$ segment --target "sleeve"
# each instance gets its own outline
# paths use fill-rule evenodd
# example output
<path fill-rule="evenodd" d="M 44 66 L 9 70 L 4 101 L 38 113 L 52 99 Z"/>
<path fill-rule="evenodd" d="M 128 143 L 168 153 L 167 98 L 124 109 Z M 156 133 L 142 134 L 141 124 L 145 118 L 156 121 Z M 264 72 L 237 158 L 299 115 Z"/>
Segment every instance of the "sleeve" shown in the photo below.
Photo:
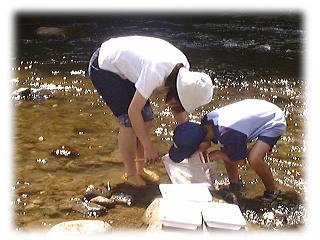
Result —
<path fill-rule="evenodd" d="M 228 128 L 224 128 L 222 136 L 221 134 L 219 141 L 224 146 L 222 147 L 223 151 L 227 154 L 231 161 L 236 161 L 244 159 L 246 159 L 248 155 L 247 142 L 248 139 L 246 134 L 243 133 L 233 129 Z"/>
<path fill-rule="evenodd" d="M 153 91 L 157 88 L 161 86 L 163 86 L 162 85 L 164 81 L 164 77 L 161 77 L 159 73 L 158 73 L 150 67 L 146 66 L 142 69 L 140 76 L 135 84 L 135 86 L 136 88 L 142 96 L 146 99 L 147 99 L 151 96 Z"/>

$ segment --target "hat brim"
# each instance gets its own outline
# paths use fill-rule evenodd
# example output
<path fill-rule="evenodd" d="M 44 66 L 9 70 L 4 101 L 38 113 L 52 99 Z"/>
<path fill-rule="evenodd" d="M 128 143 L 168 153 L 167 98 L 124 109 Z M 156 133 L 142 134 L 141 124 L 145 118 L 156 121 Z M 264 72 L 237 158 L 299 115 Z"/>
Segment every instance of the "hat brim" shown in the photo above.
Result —
<path fill-rule="evenodd" d="M 195 148 L 177 148 L 173 145 L 172 145 L 169 151 L 169 156 L 171 160 L 177 163 L 179 163 L 185 159 L 191 156 L 198 148 L 198 146 Z"/>

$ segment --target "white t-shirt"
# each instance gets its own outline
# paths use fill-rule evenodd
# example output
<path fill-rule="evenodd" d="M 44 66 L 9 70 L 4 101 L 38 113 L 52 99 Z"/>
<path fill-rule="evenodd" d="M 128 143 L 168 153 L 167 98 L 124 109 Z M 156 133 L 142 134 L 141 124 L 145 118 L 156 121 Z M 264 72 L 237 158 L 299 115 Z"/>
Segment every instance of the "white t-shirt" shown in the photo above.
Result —
<path fill-rule="evenodd" d="M 165 80 L 171 72 L 177 63 L 182 63 L 188 70 L 190 66 L 186 56 L 181 51 L 171 44 L 161 39 L 151 37 L 137 36 L 130 36 L 128 37 L 111 38 L 102 44 L 99 52 L 98 63 L 100 68 L 106 70 L 113 72 L 120 76 L 121 78 L 126 79 L 134 83 L 136 88 L 143 97 L 147 99 L 151 96 L 152 92 L 157 88 L 164 85 Z"/>

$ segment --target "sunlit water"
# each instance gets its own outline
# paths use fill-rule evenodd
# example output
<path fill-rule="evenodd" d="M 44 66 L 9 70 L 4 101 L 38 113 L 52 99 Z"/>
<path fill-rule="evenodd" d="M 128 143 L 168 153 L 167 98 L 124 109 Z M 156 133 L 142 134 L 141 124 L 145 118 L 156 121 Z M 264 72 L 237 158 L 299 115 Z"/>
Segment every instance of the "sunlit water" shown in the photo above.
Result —
<path fill-rule="evenodd" d="M 304 225 L 306 214 L 304 194 L 306 190 L 305 177 L 305 158 L 306 146 L 304 131 L 306 110 L 304 91 L 305 83 L 301 76 L 300 61 L 302 50 L 302 38 L 301 19 L 297 16 L 230 16 L 182 18 L 157 18 L 132 16 L 125 19 L 115 16 L 107 18 L 100 17 L 92 18 L 83 16 L 78 18 L 49 17 L 28 18 L 18 17 L 16 42 L 17 50 L 13 57 L 16 63 L 12 69 L 13 77 L 11 81 L 12 91 L 21 87 L 46 88 L 53 92 L 55 98 L 32 100 L 12 100 L 14 128 L 13 182 L 11 188 L 13 194 L 12 205 L 16 230 L 48 229 L 54 224 L 67 220 L 88 218 L 70 209 L 68 205 L 71 198 L 82 196 L 86 187 L 91 184 L 102 185 L 109 181 L 114 187 L 121 183 L 123 169 L 117 146 L 117 137 L 118 127 L 115 119 L 95 90 L 86 74 L 87 63 L 93 50 L 104 40 L 110 37 L 128 34 L 139 34 L 163 37 L 178 46 L 188 55 L 193 69 L 207 72 L 214 79 L 215 93 L 213 101 L 190 116 L 193 121 L 199 121 L 204 114 L 216 108 L 247 98 L 265 99 L 274 103 L 284 110 L 288 126 L 287 131 L 281 138 L 266 159 L 279 187 L 284 193 L 280 202 L 269 205 L 262 204 L 258 198 L 263 192 L 263 184 L 249 166 L 242 167 L 240 171 L 245 184 L 242 194 L 244 198 L 241 207 L 243 213 L 250 226 L 255 229 L 294 229 Z M 144 191 L 136 193 L 137 203 L 132 207 L 118 206 L 99 218 L 108 222 L 116 229 L 136 228 L 143 229 L 141 218 L 145 209 L 160 193 L 157 186 L 151 185 Z M 153 141 L 164 154 L 169 148 L 173 131 L 176 124 L 169 109 L 164 103 L 164 93 L 158 90 L 151 98 L 156 118 L 153 124 L 152 133 Z M 43 38 L 34 34 L 35 29 L 41 26 L 55 26 L 66 30 L 66 37 Z M 70 146 L 80 154 L 77 158 L 55 157 L 50 153 L 61 146 Z M 170 182 L 162 163 L 158 163 L 150 168 L 160 175 L 160 182 L 166 183 Z M 227 177 L 223 164 L 219 163 L 217 167 L 217 184 L 227 183 Z"/>

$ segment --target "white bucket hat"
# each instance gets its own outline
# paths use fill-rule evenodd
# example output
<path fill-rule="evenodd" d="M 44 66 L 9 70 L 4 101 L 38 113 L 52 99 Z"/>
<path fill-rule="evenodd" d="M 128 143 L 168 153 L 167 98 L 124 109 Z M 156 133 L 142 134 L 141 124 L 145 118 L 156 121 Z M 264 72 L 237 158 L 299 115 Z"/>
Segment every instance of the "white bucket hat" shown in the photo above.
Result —
<path fill-rule="evenodd" d="M 192 72 L 183 67 L 179 71 L 177 77 L 177 90 L 180 101 L 185 110 L 189 113 L 191 113 L 197 108 L 204 105 L 209 103 L 212 99 L 213 95 L 213 84 L 210 76 L 205 73 L 201 72 Z"/>

